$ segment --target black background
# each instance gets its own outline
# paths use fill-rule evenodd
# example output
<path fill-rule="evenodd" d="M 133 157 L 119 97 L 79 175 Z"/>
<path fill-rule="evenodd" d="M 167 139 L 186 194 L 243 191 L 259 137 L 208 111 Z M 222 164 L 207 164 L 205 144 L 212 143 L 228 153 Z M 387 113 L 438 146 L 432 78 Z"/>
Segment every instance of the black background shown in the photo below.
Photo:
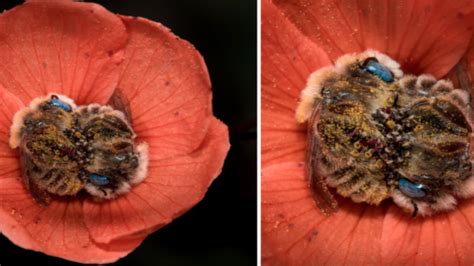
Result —
<path fill-rule="evenodd" d="M 256 25 L 257 10 L 255 0 L 210 0 L 116 1 L 96 1 L 113 12 L 127 15 L 143 17 L 160 22 L 171 29 L 177 35 L 191 42 L 205 58 L 213 85 L 213 103 L 215 115 L 229 126 L 232 147 L 226 160 L 223 172 L 214 182 L 203 200 L 191 210 L 168 225 L 149 236 L 136 250 L 126 257 L 118 261 L 117 265 L 255 265 L 257 260 L 256 251 L 257 247 L 256 158 Z M 17 264 L 23 262 L 33 262 L 37 265 L 74 265 L 74 263 L 17 247 L 4 237 L 0 235 L 0 262 L 2 266 Z M 1 1 L 0 10 L 9 9 L 23 1 Z"/>

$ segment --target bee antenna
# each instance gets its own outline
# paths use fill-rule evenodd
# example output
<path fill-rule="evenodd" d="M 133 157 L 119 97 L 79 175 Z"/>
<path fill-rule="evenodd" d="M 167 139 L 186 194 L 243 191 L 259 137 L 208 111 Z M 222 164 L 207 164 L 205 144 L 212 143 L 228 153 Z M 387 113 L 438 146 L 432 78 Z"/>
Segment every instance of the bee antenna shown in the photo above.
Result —
<path fill-rule="evenodd" d="M 104 192 L 104 196 L 107 196 L 107 193 L 103 188 L 99 187 L 99 189 L 103 194 Z"/>
<path fill-rule="evenodd" d="M 418 213 L 418 208 L 416 203 L 412 200 L 411 201 L 411 202 L 414 208 L 414 210 L 412 214 L 412 218 L 416 218 L 416 217 Z"/>

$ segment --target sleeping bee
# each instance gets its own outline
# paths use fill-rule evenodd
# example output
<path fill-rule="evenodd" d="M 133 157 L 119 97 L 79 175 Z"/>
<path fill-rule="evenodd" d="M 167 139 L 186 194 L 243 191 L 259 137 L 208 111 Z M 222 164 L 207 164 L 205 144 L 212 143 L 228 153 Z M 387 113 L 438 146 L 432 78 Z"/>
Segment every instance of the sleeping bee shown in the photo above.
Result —
<path fill-rule="evenodd" d="M 74 196 L 82 191 L 86 191 L 96 199 L 111 199 L 130 190 L 131 185 L 141 182 L 146 177 L 147 161 L 147 146 L 144 142 L 136 146 L 134 142 L 135 135 L 123 112 L 115 110 L 109 106 L 102 106 L 95 104 L 77 107 L 72 100 L 64 96 L 51 94 L 47 97 L 34 99 L 29 106 L 15 114 L 13 125 L 11 129 L 10 146 L 19 149 L 23 180 L 26 187 L 37 201 L 42 204 L 47 205 L 53 196 Z"/>
<path fill-rule="evenodd" d="M 335 65 L 318 70 L 311 75 L 303 92 L 295 115 L 299 123 L 308 122 L 306 172 L 317 205 L 326 215 L 337 210 L 337 202 L 327 187 L 333 187 L 339 195 L 350 198 L 355 202 L 363 202 L 373 205 L 377 205 L 390 197 L 399 206 L 414 217 L 418 214 L 427 215 L 456 208 L 456 197 L 465 198 L 474 196 L 474 183 L 470 142 L 472 131 L 469 89 L 455 89 L 449 80 L 437 80 L 429 75 L 414 76 L 404 75 L 398 64 L 387 56 L 371 49 L 358 55 L 346 55 L 338 59 Z"/>

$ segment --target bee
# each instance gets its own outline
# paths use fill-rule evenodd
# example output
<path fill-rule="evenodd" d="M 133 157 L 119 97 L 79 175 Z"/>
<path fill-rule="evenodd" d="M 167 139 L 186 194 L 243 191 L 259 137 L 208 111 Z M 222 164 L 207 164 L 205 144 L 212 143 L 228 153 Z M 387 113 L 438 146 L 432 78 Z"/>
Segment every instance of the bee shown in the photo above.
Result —
<path fill-rule="evenodd" d="M 135 144 L 134 140 L 136 136 L 124 113 L 109 106 L 102 106 L 95 104 L 77 107 L 72 100 L 62 95 L 51 94 L 46 97 L 34 99 L 29 106 L 15 114 L 10 136 L 10 146 L 19 150 L 23 181 L 26 187 L 37 201 L 46 206 L 53 196 L 75 196 L 84 191 L 92 195 L 94 199 L 110 199 L 129 191 L 132 185 L 140 183 L 146 177 L 147 161 L 147 147 L 146 143 Z"/>
<path fill-rule="evenodd" d="M 467 198 L 474 195 L 474 183 L 470 142 L 472 131 L 469 89 L 454 89 L 452 82 L 445 80 L 437 80 L 431 75 L 404 75 L 398 63 L 386 55 L 372 50 L 368 50 L 362 53 L 343 56 L 336 61 L 334 66 L 325 67 L 313 73 L 309 78 L 296 111 L 297 122 L 307 123 L 306 174 L 316 202 L 323 213 L 329 214 L 337 210 L 337 202 L 328 187 L 334 188 L 337 193 L 354 201 L 377 205 L 389 197 L 396 204 L 414 217 L 419 214 L 424 216 L 456 208 L 456 197 Z"/>

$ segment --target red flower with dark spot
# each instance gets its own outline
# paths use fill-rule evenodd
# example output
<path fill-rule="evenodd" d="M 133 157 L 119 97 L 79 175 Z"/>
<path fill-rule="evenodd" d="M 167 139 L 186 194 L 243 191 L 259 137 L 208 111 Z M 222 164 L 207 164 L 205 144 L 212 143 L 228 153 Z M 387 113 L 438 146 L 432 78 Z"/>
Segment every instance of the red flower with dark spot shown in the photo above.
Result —
<path fill-rule="evenodd" d="M 314 202 L 305 173 L 306 124 L 298 124 L 295 115 L 300 93 L 305 86 L 307 79 L 312 72 L 331 64 L 342 54 L 358 52 L 371 48 L 386 54 L 398 61 L 404 73 L 431 74 L 438 78 L 448 77 L 455 78 L 454 68 L 458 63 L 474 78 L 474 46 L 471 40 L 474 8 L 469 1 L 397 1 L 273 0 L 263 0 L 262 5 L 262 203 L 262 260 L 265 265 L 335 265 L 348 264 L 352 265 L 413 264 L 470 265 L 474 263 L 474 199 L 460 201 L 455 210 L 424 218 L 420 217 L 413 219 L 388 200 L 378 207 L 358 203 L 338 196 L 339 211 L 329 216 L 323 215 Z"/>
<path fill-rule="evenodd" d="M 25 248 L 83 263 L 106 263 L 115 261 L 133 251 L 146 236 L 164 226 L 185 212 L 202 199 L 208 187 L 219 174 L 229 147 L 227 127 L 213 116 L 211 100 L 212 96 L 210 81 L 204 61 L 192 45 L 176 36 L 167 28 L 158 23 L 144 19 L 114 15 L 97 4 L 46 0 L 27 2 L 0 15 L 0 160 L 0 231 L 14 243 Z M 18 152 L 9 147 L 8 140 L 14 114 L 35 98 L 45 96 L 52 92 L 65 95 L 80 105 L 93 103 L 119 105 L 128 113 L 137 142 L 146 142 L 149 147 L 148 176 L 127 193 L 114 199 L 97 202 L 88 197 L 53 199 L 47 207 L 39 205 L 23 184 Z"/>

